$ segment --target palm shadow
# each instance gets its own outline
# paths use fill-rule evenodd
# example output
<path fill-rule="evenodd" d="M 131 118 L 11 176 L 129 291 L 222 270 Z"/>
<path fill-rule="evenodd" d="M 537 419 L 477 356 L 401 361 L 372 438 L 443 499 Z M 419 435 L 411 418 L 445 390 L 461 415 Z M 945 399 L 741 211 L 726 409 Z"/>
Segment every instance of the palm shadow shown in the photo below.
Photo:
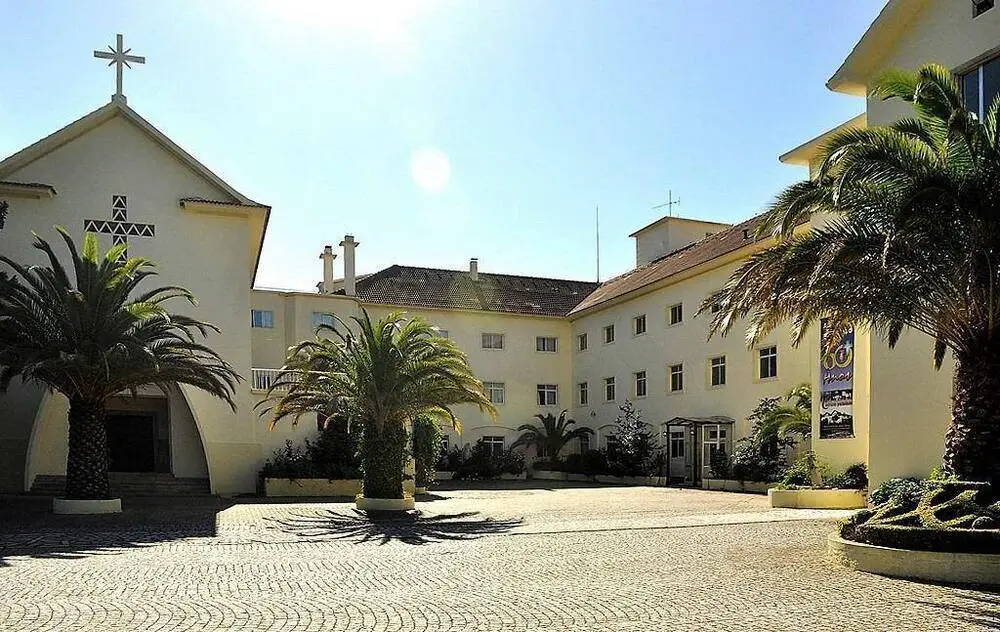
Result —
<path fill-rule="evenodd" d="M 941 610 L 957 620 L 975 625 L 983 629 L 1000 630 L 1000 592 L 989 590 L 984 590 L 978 595 L 969 594 L 959 596 L 963 601 L 959 603 L 942 603 L 924 600 L 915 602 L 927 606 Z"/>
<path fill-rule="evenodd" d="M 182 504 L 175 499 L 125 499 L 125 512 L 118 514 L 62 516 L 51 514 L 51 499 L 40 497 L 4 498 L 3 508 L 0 512 L 0 568 L 9 567 L 13 558 L 25 557 L 29 558 L 73 560 L 93 556 L 114 555 L 130 549 L 138 549 L 191 538 L 211 538 L 217 536 L 217 515 L 231 504 L 215 497 L 184 499 Z"/>
<path fill-rule="evenodd" d="M 426 514 L 419 510 L 396 512 L 363 511 L 355 509 L 348 513 L 330 509 L 310 514 L 301 514 L 283 519 L 271 518 L 267 519 L 274 529 L 308 539 L 329 539 L 350 540 L 357 544 L 373 542 L 383 545 L 395 540 L 412 545 L 421 545 L 434 542 L 471 540 L 486 536 L 506 533 L 523 523 L 523 519 L 499 519 L 480 516 L 479 512 L 466 512 L 451 514 Z"/>

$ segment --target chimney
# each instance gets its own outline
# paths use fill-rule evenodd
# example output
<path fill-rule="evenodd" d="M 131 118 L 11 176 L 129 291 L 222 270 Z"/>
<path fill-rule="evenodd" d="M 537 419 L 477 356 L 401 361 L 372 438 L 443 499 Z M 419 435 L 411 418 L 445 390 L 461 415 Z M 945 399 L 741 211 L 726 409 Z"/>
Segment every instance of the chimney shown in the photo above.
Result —
<path fill-rule="evenodd" d="M 360 243 L 354 241 L 353 235 L 347 234 L 339 245 L 344 248 L 344 291 L 347 296 L 356 296 L 356 291 L 355 249 Z"/>
<path fill-rule="evenodd" d="M 478 258 L 471 258 L 469 266 L 470 279 L 474 281 L 478 281 Z"/>
<path fill-rule="evenodd" d="M 319 257 L 323 262 L 323 280 L 318 286 L 320 293 L 325 294 L 331 294 L 334 290 L 333 262 L 337 256 L 333 251 L 331 245 L 326 245 L 323 251 Z"/>

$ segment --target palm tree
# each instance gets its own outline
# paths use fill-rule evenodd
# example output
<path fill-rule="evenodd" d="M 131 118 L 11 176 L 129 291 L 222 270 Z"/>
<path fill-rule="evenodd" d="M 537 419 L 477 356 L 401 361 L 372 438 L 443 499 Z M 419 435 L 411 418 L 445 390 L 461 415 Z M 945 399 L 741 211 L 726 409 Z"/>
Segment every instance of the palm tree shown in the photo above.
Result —
<path fill-rule="evenodd" d="M 821 166 L 810 180 L 794 184 L 781 193 L 761 221 L 757 235 L 774 235 L 776 244 L 752 256 L 734 272 L 725 287 L 708 298 L 700 311 L 719 310 L 713 315 L 710 333 L 727 333 L 737 321 L 747 318 L 747 342 L 759 341 L 783 321 L 790 321 L 794 343 L 801 341 L 807 329 L 821 318 L 829 319 L 825 346 L 831 346 L 855 322 L 893 347 L 907 328 L 924 333 L 933 340 L 933 359 L 938 368 L 949 349 L 955 360 L 953 413 L 944 454 L 944 470 L 963 479 L 1000 481 L 1000 348 L 1000 144 L 998 140 L 999 98 L 983 121 L 966 109 L 957 79 L 946 68 L 931 63 L 914 73 L 892 70 L 879 77 L 869 91 L 873 97 L 911 102 L 916 115 L 885 126 L 836 133 L 821 150 Z M 825 221 L 807 231 L 796 231 L 797 226 L 820 215 Z"/>
<path fill-rule="evenodd" d="M 458 427 L 460 423 L 450 407 L 460 404 L 473 404 L 493 418 L 497 413 L 471 369 L 465 355 L 452 340 L 440 337 L 437 330 L 421 317 L 408 318 L 397 311 L 374 324 L 366 310 L 353 319 L 353 328 L 337 318 L 334 326 L 321 325 L 314 340 L 305 341 L 290 349 L 285 365 L 273 383 L 264 412 L 272 416 L 271 427 L 289 416 L 295 422 L 302 416 L 335 406 L 360 427 L 364 498 L 403 499 L 403 469 L 406 456 L 407 428 L 416 417 L 423 416 Z"/>
<path fill-rule="evenodd" d="M 791 435 L 796 435 L 804 438 L 811 436 L 812 424 L 812 397 L 810 384 L 800 384 L 785 394 L 785 404 L 777 404 L 761 415 L 757 432 L 760 438 L 765 439 L 787 438 Z"/>
<path fill-rule="evenodd" d="M 70 253 L 73 279 L 47 242 L 36 235 L 34 246 L 48 257 L 48 266 L 23 266 L 0 254 L 0 261 L 14 272 L 10 277 L 0 276 L 0 389 L 5 390 L 15 377 L 47 386 L 69 399 L 66 492 L 67 499 L 105 499 L 110 497 L 105 419 L 107 398 L 128 391 L 134 396 L 138 387 L 151 384 L 165 391 L 173 383 L 190 384 L 226 401 L 235 410 L 233 391 L 239 376 L 218 354 L 195 338 L 218 328 L 189 317 L 168 312 L 163 303 L 177 297 L 196 305 L 195 297 L 185 288 L 173 286 L 157 287 L 138 294 L 137 287 L 153 274 L 151 261 L 135 257 L 122 261 L 125 245 L 114 246 L 102 258 L 95 234 L 86 234 L 80 254 L 66 230 L 58 229 Z"/>
<path fill-rule="evenodd" d="M 551 413 L 534 415 L 541 423 L 541 427 L 528 423 L 523 424 L 516 429 L 522 433 L 511 447 L 535 445 L 539 447 L 545 457 L 558 462 L 560 453 L 567 443 L 575 439 L 593 435 L 593 430 L 583 427 L 570 429 L 576 422 L 572 419 L 565 419 L 568 411 L 564 410 L 557 417 Z"/>

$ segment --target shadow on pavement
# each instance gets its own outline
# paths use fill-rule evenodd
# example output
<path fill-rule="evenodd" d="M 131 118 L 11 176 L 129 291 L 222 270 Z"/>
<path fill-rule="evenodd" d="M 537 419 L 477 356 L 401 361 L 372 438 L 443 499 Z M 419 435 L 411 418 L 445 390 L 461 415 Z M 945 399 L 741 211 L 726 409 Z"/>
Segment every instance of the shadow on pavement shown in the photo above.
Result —
<path fill-rule="evenodd" d="M 10 565 L 9 558 L 22 556 L 52 559 L 77 559 L 97 555 L 113 555 L 128 549 L 141 548 L 165 542 L 193 538 L 214 537 L 217 533 L 217 514 L 233 504 L 216 497 L 168 498 L 132 498 L 123 500 L 123 512 L 119 514 L 91 515 L 54 515 L 51 510 L 51 498 L 21 496 L 0 498 L 0 569 Z"/>
<path fill-rule="evenodd" d="M 952 618 L 966 623 L 975 625 L 986 630 L 1000 630 L 1000 592 L 985 589 L 977 595 L 956 595 L 956 599 L 962 599 L 966 603 L 958 604 L 950 602 L 944 603 L 929 601 L 918 601 L 920 604 L 941 610 Z"/>
<path fill-rule="evenodd" d="M 359 543 L 375 541 L 382 545 L 394 540 L 413 545 L 420 545 L 433 542 L 477 539 L 481 536 L 503 534 L 523 523 L 522 519 L 497 519 L 480 516 L 479 512 L 431 515 L 418 510 L 406 512 L 365 512 L 355 509 L 348 512 L 327 510 L 312 514 L 280 519 L 267 519 L 276 530 L 306 538 L 326 539 L 331 538 L 349 540 Z"/>

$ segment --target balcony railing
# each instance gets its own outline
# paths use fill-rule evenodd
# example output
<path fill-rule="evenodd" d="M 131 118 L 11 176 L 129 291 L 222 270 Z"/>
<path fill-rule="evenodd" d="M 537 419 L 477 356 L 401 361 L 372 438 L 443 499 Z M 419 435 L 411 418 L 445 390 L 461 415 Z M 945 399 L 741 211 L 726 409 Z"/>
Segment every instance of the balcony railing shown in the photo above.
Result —
<path fill-rule="evenodd" d="M 254 391 L 267 391 L 277 379 L 280 373 L 280 369 L 266 368 L 251 368 L 251 389 Z M 275 390 L 285 391 L 289 389 L 286 385 Z"/>

